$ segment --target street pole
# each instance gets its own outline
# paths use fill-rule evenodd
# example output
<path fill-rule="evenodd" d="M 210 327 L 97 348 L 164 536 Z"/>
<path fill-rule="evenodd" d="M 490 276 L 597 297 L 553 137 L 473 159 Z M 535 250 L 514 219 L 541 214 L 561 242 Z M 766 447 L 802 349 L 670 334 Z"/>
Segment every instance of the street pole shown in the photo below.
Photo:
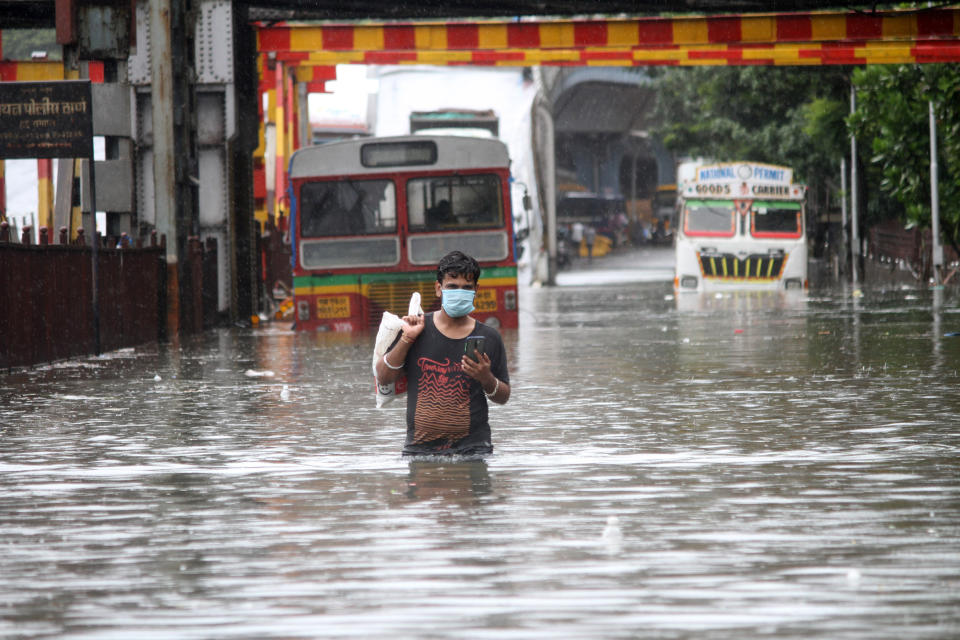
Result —
<path fill-rule="evenodd" d="M 859 279 L 858 274 L 858 266 L 860 252 L 858 228 L 858 201 L 857 168 L 857 143 L 855 135 L 851 135 L 851 213 L 850 236 L 851 262 L 851 283 L 856 288 Z M 856 88 L 851 84 L 850 97 L 850 106 L 851 114 L 856 111 Z"/>
<path fill-rule="evenodd" d="M 847 227 L 848 219 L 847 196 L 848 192 L 846 159 L 844 156 L 841 160 L 841 190 L 842 194 L 841 199 L 841 244 L 838 258 L 844 269 L 846 266 L 846 262 L 848 239 L 848 232 Z"/>
<path fill-rule="evenodd" d="M 166 237 L 167 290 L 166 329 L 167 339 L 174 339 L 179 333 L 179 317 L 180 313 L 178 259 L 178 241 L 176 207 L 176 190 L 174 134 L 175 128 L 174 115 L 175 111 L 172 62 L 172 17 L 171 0 L 150 0 L 149 5 L 150 29 L 151 89 L 153 140 L 153 165 L 155 224 L 158 234 Z"/>
<path fill-rule="evenodd" d="M 539 150 L 542 154 L 542 169 L 544 204 L 545 212 L 548 256 L 547 285 L 551 286 L 556 284 L 557 262 L 557 248 L 556 189 L 554 134 L 553 118 L 547 106 L 541 103 L 536 106 L 538 117 L 538 133 L 542 136 L 538 144 Z"/>
<path fill-rule="evenodd" d="M 931 200 L 931 224 L 932 240 L 931 244 L 933 277 L 935 285 L 941 285 L 941 271 L 943 263 L 943 248 L 940 240 L 939 217 L 938 175 L 937 144 L 937 131 L 934 104 L 932 100 L 928 102 L 929 110 L 930 145 L 930 178 Z"/>

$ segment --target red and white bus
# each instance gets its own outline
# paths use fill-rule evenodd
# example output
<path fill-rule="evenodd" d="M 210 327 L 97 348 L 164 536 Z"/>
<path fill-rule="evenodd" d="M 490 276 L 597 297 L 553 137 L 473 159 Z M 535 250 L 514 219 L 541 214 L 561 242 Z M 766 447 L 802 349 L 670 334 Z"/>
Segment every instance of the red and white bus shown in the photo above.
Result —
<path fill-rule="evenodd" d="M 378 326 L 384 310 L 404 316 L 412 293 L 420 291 L 425 312 L 440 308 L 434 290 L 437 261 L 449 251 L 460 250 L 476 258 L 483 269 L 473 314 L 485 323 L 504 328 L 515 328 L 518 323 L 517 274 L 510 196 L 510 162 L 506 146 L 498 140 L 466 137 L 417 135 L 346 140 L 297 150 L 290 160 L 291 227 L 293 236 L 293 273 L 296 328 L 308 330 L 357 331 Z"/>

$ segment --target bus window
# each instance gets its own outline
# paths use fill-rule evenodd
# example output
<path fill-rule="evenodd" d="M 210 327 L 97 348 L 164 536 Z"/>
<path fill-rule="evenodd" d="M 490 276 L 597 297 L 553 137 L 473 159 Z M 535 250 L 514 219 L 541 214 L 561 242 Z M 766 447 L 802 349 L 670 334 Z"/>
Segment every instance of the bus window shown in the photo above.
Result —
<path fill-rule="evenodd" d="M 795 202 L 754 202 L 751 208 L 751 234 L 755 237 L 796 238 L 800 237 L 802 233 L 801 206 Z"/>
<path fill-rule="evenodd" d="M 691 200 L 686 203 L 684 214 L 684 233 L 691 236 L 701 236 L 730 237 L 734 236 L 736 231 L 734 209 L 733 203 L 729 201 L 701 201 Z"/>
<path fill-rule="evenodd" d="M 377 234 L 395 232 L 397 227 L 395 186 L 391 180 L 342 180 L 304 183 L 300 191 L 300 224 L 302 237 L 321 237 Z"/>
<path fill-rule="evenodd" d="M 462 176 L 444 176 L 411 179 L 407 183 L 407 208 L 410 231 L 428 231 L 479 228 L 500 227 L 504 226 L 504 213 L 502 205 L 502 192 L 499 178 L 494 175 L 485 174 Z"/>

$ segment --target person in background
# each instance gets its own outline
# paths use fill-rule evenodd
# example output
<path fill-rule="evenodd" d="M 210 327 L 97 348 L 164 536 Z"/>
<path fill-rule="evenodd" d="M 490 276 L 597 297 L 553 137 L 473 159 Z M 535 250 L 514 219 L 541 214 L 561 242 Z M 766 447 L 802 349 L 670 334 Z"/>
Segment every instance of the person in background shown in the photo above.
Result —
<path fill-rule="evenodd" d="M 584 238 L 586 245 L 588 257 L 588 261 L 592 262 L 593 251 L 596 235 L 596 230 L 593 225 L 587 224 L 584 230 Z"/>
<path fill-rule="evenodd" d="M 390 384 L 405 370 L 408 382 L 407 401 L 407 431 L 403 455 L 449 455 L 480 456 L 492 453 L 493 449 L 488 414 L 488 401 L 505 405 L 511 394 L 505 349 L 499 331 L 471 317 L 481 269 L 475 259 L 459 251 L 453 251 L 442 258 L 437 265 L 436 295 L 441 299 L 441 309 L 437 312 L 402 318 L 404 325 L 396 342 L 376 365 L 377 383 Z M 484 353 L 465 354 L 467 337 L 484 337 Z"/>

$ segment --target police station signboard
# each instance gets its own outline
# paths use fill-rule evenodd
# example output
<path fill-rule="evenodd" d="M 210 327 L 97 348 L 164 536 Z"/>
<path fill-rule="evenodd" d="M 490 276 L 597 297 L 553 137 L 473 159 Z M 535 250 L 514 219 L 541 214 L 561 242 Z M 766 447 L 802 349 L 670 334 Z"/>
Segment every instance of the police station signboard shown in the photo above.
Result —
<path fill-rule="evenodd" d="M 30 82 L 0 82 L 0 158 L 89 158 L 92 154 L 92 107 L 90 81 L 78 81 Z"/>

